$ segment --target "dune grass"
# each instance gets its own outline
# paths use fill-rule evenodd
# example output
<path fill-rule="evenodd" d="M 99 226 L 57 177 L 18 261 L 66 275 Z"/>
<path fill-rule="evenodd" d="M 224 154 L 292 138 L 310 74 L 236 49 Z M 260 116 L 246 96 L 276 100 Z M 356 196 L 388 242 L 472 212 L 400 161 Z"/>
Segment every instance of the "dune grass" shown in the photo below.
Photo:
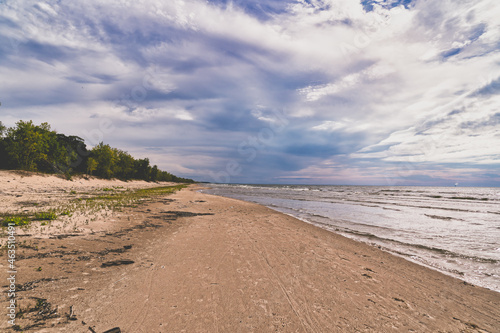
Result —
<path fill-rule="evenodd" d="M 54 220 L 57 219 L 57 215 L 58 216 L 54 210 L 50 210 L 48 211 L 35 213 L 33 220 L 48 221 Z"/>
<path fill-rule="evenodd" d="M 20 215 L 17 215 L 13 216 L 8 216 L 4 217 L 0 224 L 2 227 L 6 227 L 12 224 L 16 226 L 20 226 L 29 225 L 31 221 L 29 217 L 28 216 Z"/>
<path fill-rule="evenodd" d="M 76 198 L 55 208 L 44 211 L 40 211 L 31 213 L 15 214 L 4 214 L 0 215 L 0 226 L 5 227 L 12 223 L 16 226 L 21 226 L 25 227 L 29 226 L 32 221 L 42 221 L 46 226 L 46 222 L 55 220 L 61 216 L 71 216 L 76 212 L 87 215 L 91 215 L 103 210 L 110 211 L 120 211 L 125 207 L 135 207 L 143 202 L 150 201 L 157 197 L 171 194 L 188 186 L 180 183 L 180 185 L 157 187 L 135 190 L 118 188 L 114 189 L 105 188 L 93 193 L 82 193 Z M 76 195 L 73 190 L 70 195 Z"/>

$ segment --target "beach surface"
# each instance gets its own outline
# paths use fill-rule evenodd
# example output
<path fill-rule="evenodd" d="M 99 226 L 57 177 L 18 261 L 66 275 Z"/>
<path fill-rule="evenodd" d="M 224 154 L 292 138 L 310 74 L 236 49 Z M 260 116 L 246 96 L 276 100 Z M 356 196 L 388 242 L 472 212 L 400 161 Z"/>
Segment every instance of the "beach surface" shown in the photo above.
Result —
<path fill-rule="evenodd" d="M 200 193 L 196 184 L 170 195 L 156 198 L 108 215 L 96 215 L 92 232 L 82 232 L 49 237 L 28 233 L 18 238 L 26 244 L 17 251 L 16 300 L 25 313 L 15 322 L 26 331 L 43 332 L 104 332 L 116 327 L 125 333 L 149 332 L 500 332 L 500 293 L 471 285 L 382 251 L 377 248 L 357 242 L 256 204 Z M 2 252 L 0 269 L 4 292 L 7 287 L 7 256 Z M 5 310 L 0 325 L 2 331 L 9 328 Z M 0 305 L 4 310 L 8 304 L 4 295 Z"/>

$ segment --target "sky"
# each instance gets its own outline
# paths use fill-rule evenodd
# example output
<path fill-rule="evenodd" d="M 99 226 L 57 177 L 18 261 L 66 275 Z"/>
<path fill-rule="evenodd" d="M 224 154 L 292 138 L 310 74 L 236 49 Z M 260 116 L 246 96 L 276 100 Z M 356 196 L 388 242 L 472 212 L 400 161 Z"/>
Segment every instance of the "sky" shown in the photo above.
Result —
<path fill-rule="evenodd" d="M 242 183 L 371 185 L 478 186 L 500 186 L 500 3 L 496 0 L 301 0 L 289 1 L 267 0 L 198 0 L 142 1 L 116 0 L 58 1 L 0 0 L 0 121 L 10 127 L 20 120 L 49 123 L 56 132 L 83 137 L 90 148 L 101 141 L 131 153 L 136 158 L 148 157 L 163 170 L 200 181 Z"/>

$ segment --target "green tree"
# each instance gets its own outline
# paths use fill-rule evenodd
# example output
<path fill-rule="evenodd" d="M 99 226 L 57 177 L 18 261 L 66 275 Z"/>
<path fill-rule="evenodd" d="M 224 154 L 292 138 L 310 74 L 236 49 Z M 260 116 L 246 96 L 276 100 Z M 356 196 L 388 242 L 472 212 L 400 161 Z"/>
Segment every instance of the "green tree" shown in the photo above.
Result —
<path fill-rule="evenodd" d="M 31 171 L 36 171 L 38 165 L 42 162 L 47 160 L 48 156 L 50 137 L 51 132 L 49 123 L 43 123 L 39 126 L 34 125 L 32 121 L 27 122 L 23 121 L 16 122 L 17 127 L 11 128 L 8 129 L 6 138 L 7 146 L 7 151 L 13 165 L 15 165 L 21 169 Z"/>
<path fill-rule="evenodd" d="M 107 144 L 101 142 L 92 149 L 91 153 L 92 157 L 97 161 L 98 165 L 97 164 L 96 174 L 104 178 L 110 178 L 114 177 L 115 164 L 117 159 L 117 155 L 115 151 Z"/>
<path fill-rule="evenodd" d="M 48 172 L 64 173 L 69 175 L 71 171 L 71 162 L 75 157 L 72 153 L 67 151 L 63 143 L 58 140 L 58 136 L 55 131 L 48 131 L 44 133 L 44 139 L 47 146 L 46 157 L 42 160 L 37 163 L 37 169 L 41 171 Z"/>
<path fill-rule="evenodd" d="M 92 175 L 92 172 L 96 170 L 98 165 L 98 162 L 93 158 L 88 158 L 87 163 L 87 174 Z"/>
<path fill-rule="evenodd" d="M 193 182 L 192 180 L 177 177 L 165 171 L 160 170 L 155 164 L 152 168 L 148 158 L 136 160 L 128 153 L 101 142 L 90 151 L 87 150 L 84 140 L 76 136 L 68 136 L 51 131 L 49 123 L 43 123 L 37 126 L 31 121 L 18 121 L 15 127 L 7 129 L 0 121 L 0 168 L 22 169 L 31 171 L 64 172 L 68 178 L 75 172 L 86 172 L 91 175 L 95 172 L 96 176 L 107 178 L 115 177 L 126 180 L 131 179 L 140 179 L 148 181 L 162 181 Z"/>
<path fill-rule="evenodd" d="M 87 149 L 83 139 L 77 136 L 67 136 L 63 134 L 57 134 L 56 138 L 60 151 L 59 155 L 56 160 L 56 162 L 60 169 L 71 171 L 75 170 L 77 172 L 86 172 L 85 160 L 89 153 Z"/>
<path fill-rule="evenodd" d="M 134 158 L 129 154 L 123 151 L 119 150 L 118 151 L 118 157 L 116 165 L 117 167 L 116 176 L 121 179 L 128 180 L 133 178 L 134 176 Z"/>
<path fill-rule="evenodd" d="M 172 174 L 169 173 L 165 171 L 161 171 L 159 179 L 159 181 L 172 181 Z"/>
<path fill-rule="evenodd" d="M 150 163 L 148 158 L 144 159 L 134 160 L 135 176 L 136 179 L 149 180 L 149 179 L 151 168 L 149 164 Z"/>
<path fill-rule="evenodd" d="M 149 180 L 154 182 L 158 181 L 161 175 L 161 171 L 158 169 L 157 165 L 155 165 L 151 168 Z"/>

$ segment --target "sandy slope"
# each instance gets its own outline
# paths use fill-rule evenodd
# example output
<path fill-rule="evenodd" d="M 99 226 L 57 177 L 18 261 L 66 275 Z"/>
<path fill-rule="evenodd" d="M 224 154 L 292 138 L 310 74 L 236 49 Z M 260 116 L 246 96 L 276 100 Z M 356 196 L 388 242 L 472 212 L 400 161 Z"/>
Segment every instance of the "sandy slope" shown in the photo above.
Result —
<path fill-rule="evenodd" d="M 36 288 L 20 293 L 23 303 L 33 296 L 47 299 L 53 308 L 58 305 L 58 316 L 41 320 L 37 332 L 92 332 L 89 328 L 100 333 L 117 326 L 124 332 L 401 332 L 500 332 L 500 294 L 470 285 L 363 244 L 358 243 L 258 205 L 199 193 L 193 190 L 184 190 L 162 200 L 132 209 L 118 221 L 107 235 L 86 235 L 60 239 L 36 240 L 43 250 L 24 249 L 28 258 L 20 261 L 19 280 L 23 283 L 37 279 Z M 129 265 L 102 267 L 102 263 L 124 258 L 135 262 Z M 67 320 L 70 306 L 75 310 L 75 320 Z M 32 323 L 37 318 L 35 314 L 28 314 Z M 126 245 L 133 245 L 131 249 L 120 251 Z M 38 255 L 43 252 L 62 256 Z M 45 267 L 42 271 L 35 271 L 37 266 Z"/>
<path fill-rule="evenodd" d="M 75 207 L 69 203 L 77 199 L 84 199 L 91 196 L 102 195 L 123 191 L 162 186 L 175 185 L 169 182 L 156 182 L 108 180 L 90 177 L 75 176 L 70 182 L 60 176 L 20 171 L 12 171 L 0 170 L 0 214 L 5 215 L 41 212 L 68 206 Z M 34 237 L 43 237 L 47 238 L 56 234 L 77 233 L 88 233 L 106 230 L 110 226 L 114 216 L 121 215 L 108 209 L 92 211 L 81 211 L 72 209 L 71 216 L 61 216 L 56 220 L 47 225 L 42 225 L 42 222 L 34 222 L 29 229 L 19 228 L 18 234 L 28 234 Z M 4 239 L 0 239 L 0 244 L 4 244 Z"/>

